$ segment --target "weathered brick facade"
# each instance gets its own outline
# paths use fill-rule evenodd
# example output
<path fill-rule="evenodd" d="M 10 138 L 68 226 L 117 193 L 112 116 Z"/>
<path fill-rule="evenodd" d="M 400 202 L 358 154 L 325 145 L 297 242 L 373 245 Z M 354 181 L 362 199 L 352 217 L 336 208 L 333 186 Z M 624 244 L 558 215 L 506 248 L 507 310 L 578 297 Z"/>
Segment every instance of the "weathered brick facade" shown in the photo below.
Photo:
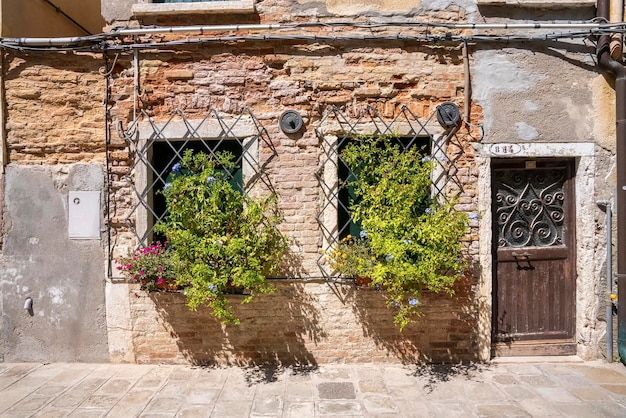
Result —
<path fill-rule="evenodd" d="M 115 130 L 131 123 L 135 114 L 144 109 L 155 121 L 166 120 L 178 109 L 189 119 L 204 117 L 209 110 L 236 116 L 246 107 L 261 122 L 277 152 L 266 172 L 280 198 L 280 206 L 285 218 L 281 228 L 291 239 L 290 268 L 284 271 L 284 278 L 276 281 L 278 293 L 259 297 L 254 303 L 235 307 L 242 321 L 240 326 L 221 327 L 206 311 L 189 312 L 181 294 L 147 294 L 132 286 L 116 280 L 108 285 L 127 288 L 127 300 L 108 301 L 110 309 L 117 310 L 116 304 L 126 305 L 130 329 L 126 331 L 132 353 L 112 353 L 112 359 L 142 362 L 251 363 L 269 360 L 297 364 L 362 361 L 452 361 L 477 359 L 476 308 L 473 298 L 471 271 L 454 296 L 424 295 L 424 316 L 400 335 L 392 320 L 392 311 L 385 307 L 382 293 L 363 289 L 355 290 L 351 283 L 327 284 L 320 277 L 317 261 L 324 245 L 317 219 L 323 201 L 319 181 L 314 175 L 321 165 L 320 139 L 314 131 L 329 106 L 336 106 L 355 121 L 369 106 L 390 121 L 404 105 L 419 118 L 430 118 L 439 102 L 452 101 L 462 105 L 465 73 L 458 45 L 431 45 L 419 42 L 386 40 L 378 42 L 346 41 L 321 43 L 252 41 L 179 47 L 174 50 L 141 51 L 136 104 L 133 62 L 127 55 L 108 54 L 109 75 L 101 56 L 86 54 L 10 54 L 5 58 L 8 69 L 5 81 L 7 100 L 8 157 L 10 164 L 66 165 L 86 161 L 105 165 L 105 106 L 110 109 L 108 168 L 110 183 L 111 212 L 108 216 L 113 258 L 137 244 L 123 224 L 136 201 L 125 179 L 134 156 Z M 457 134 L 466 154 L 458 163 L 466 192 L 459 201 L 459 210 L 475 211 L 475 170 L 469 133 L 465 128 Z M 305 129 L 300 135 L 285 135 L 278 127 L 278 116 L 287 109 L 297 110 L 305 118 Z M 468 234 L 469 253 L 477 254 L 471 241 L 476 239 L 475 231 Z M 480 108 L 472 107 L 473 121 L 480 119 Z M 110 89 L 108 97 L 104 84 L 108 76 Z M 260 155 L 270 151 L 260 148 Z"/>
<path fill-rule="evenodd" d="M 460 284 L 454 297 L 445 297 L 429 294 L 423 295 L 423 316 L 401 333 L 397 331 L 381 292 L 346 285 L 340 288 L 342 301 L 326 283 L 289 282 L 278 281 L 278 292 L 261 297 L 251 304 L 236 305 L 235 311 L 242 321 L 239 326 L 222 326 L 206 310 L 190 313 L 181 293 L 145 293 L 131 288 L 134 345 L 136 361 L 142 363 L 166 362 L 173 363 L 249 365 L 269 362 L 290 365 L 309 365 L 329 363 L 374 362 L 398 362 L 413 363 L 421 361 L 445 362 L 475 359 L 477 350 L 475 332 L 476 324 L 470 287 L 466 284 Z M 231 295 L 231 302 L 237 304 L 243 296 Z"/>

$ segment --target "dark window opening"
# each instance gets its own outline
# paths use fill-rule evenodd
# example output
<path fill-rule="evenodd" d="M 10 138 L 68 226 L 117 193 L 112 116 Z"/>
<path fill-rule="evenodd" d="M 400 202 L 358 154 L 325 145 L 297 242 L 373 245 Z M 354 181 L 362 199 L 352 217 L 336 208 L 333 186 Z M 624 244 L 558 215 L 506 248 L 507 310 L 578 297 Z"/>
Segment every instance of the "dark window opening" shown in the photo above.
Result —
<path fill-rule="evenodd" d="M 153 206 L 153 224 L 163 219 L 167 213 L 165 198 L 161 192 L 170 179 L 173 166 L 180 161 L 183 154 L 186 150 L 190 149 L 195 152 L 203 152 L 209 155 L 214 155 L 220 152 L 230 152 L 233 156 L 234 167 L 230 170 L 222 169 L 219 170 L 225 173 L 233 189 L 237 190 L 243 193 L 244 189 L 242 163 L 242 153 L 243 149 L 241 141 L 235 140 L 203 140 L 201 141 L 169 141 L 155 142 L 153 145 L 152 160 L 154 177 L 153 182 L 152 198 Z M 163 240 L 164 237 L 155 235 L 153 240 Z"/>
<path fill-rule="evenodd" d="M 351 167 L 341 159 L 341 153 L 349 143 L 357 141 L 354 137 L 346 136 L 339 139 L 337 148 L 338 156 L 338 178 L 339 182 L 337 220 L 338 234 L 340 240 L 349 235 L 357 238 L 362 230 L 360 223 L 353 221 L 349 207 L 358 200 L 353 187 L 347 185 L 357 179 L 356 175 Z M 431 155 L 431 148 L 430 137 L 394 137 L 392 141 L 404 151 L 414 147 L 419 147 L 419 151 L 422 155 L 427 156 Z"/>

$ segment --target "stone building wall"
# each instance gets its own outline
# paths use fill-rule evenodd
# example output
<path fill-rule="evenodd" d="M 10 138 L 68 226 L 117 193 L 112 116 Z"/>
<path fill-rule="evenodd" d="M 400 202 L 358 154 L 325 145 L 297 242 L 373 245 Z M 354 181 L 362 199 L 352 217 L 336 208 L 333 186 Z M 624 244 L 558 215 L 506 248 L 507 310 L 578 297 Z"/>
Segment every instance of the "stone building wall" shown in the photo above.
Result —
<path fill-rule="evenodd" d="M 222 327 L 205 312 L 189 312 L 180 295 L 149 295 L 132 287 L 107 301 L 114 311 L 119 303 L 130 317 L 129 332 L 119 337 L 119 360 L 216 363 L 224 362 L 247 363 L 271 359 L 286 362 L 410 361 L 420 359 L 445 361 L 477 359 L 476 313 L 471 288 L 473 279 L 471 271 L 455 297 L 431 295 L 424 298 L 424 317 L 414 326 L 400 334 L 392 321 L 393 312 L 385 307 L 381 292 L 355 291 L 351 282 L 331 286 L 318 279 L 322 273 L 317 263 L 326 245 L 318 221 L 323 203 L 323 191 L 315 174 L 323 165 L 321 141 L 315 130 L 328 110 L 335 106 L 353 122 L 366 115 L 368 106 L 388 121 L 398 116 L 403 106 L 424 122 L 432 116 L 438 104 L 451 100 L 462 106 L 464 80 L 463 61 L 457 45 L 433 45 L 395 41 L 318 43 L 247 41 L 234 47 L 222 44 L 185 47 L 175 51 L 139 52 L 140 74 L 139 105 L 156 122 L 168 120 L 178 109 L 190 120 L 200 120 L 213 110 L 225 117 L 236 117 L 246 108 L 261 122 L 277 153 L 267 168 L 267 176 L 280 197 L 279 204 L 285 220 L 280 226 L 290 239 L 290 268 L 283 271 L 278 294 L 261 296 L 251 304 L 241 308 L 242 325 Z M 132 93 L 133 83 L 132 61 L 117 60 L 111 97 L 113 119 L 128 125 L 133 119 Z M 466 186 L 457 208 L 471 213 L 477 207 L 471 131 L 463 127 L 456 137 L 463 145 L 462 156 L 457 162 L 458 176 Z M 129 156 L 118 142 L 119 147 L 111 157 L 115 203 L 114 221 L 128 215 L 132 197 L 117 174 L 125 174 Z M 278 118 L 285 110 L 296 110 L 304 117 L 305 125 L 301 133 L 289 136 L 279 129 Z M 134 245 L 121 223 L 114 222 L 113 238 L 118 256 Z M 477 255 L 477 221 L 468 235 L 468 254 Z M 474 105 L 472 119 L 480 120 L 480 109 Z M 429 128 L 443 131 L 433 119 Z M 261 146 L 260 153 L 270 153 Z M 118 288 L 129 285 L 113 283 Z"/>
<path fill-rule="evenodd" d="M 510 142 L 525 144 L 529 158 L 561 155 L 577 159 L 578 248 L 577 341 L 582 358 L 599 358 L 604 332 L 600 309 L 604 218 L 593 206 L 593 196 L 608 197 L 614 184 L 611 118 L 606 116 L 607 84 L 595 72 L 585 44 L 559 44 L 469 44 L 469 74 L 464 68 L 461 44 L 453 42 L 427 42 L 395 39 L 359 40 L 357 36 L 392 35 L 399 29 L 316 28 L 301 29 L 309 36 L 355 35 L 354 40 L 267 40 L 259 39 L 185 44 L 137 50 L 139 79 L 135 79 L 133 53 L 108 51 L 106 63 L 101 54 L 7 52 L 3 77 L 6 100 L 6 172 L 3 179 L 2 254 L 0 258 L 0 357 L 6 360 L 119 361 L 209 364 L 218 363 L 248 364 L 270 360 L 288 364 L 363 361 L 431 361 L 488 360 L 490 353 L 492 270 L 489 165 L 489 144 Z M 280 291 L 235 308 L 243 321 L 238 327 L 221 326 L 204 310 L 189 312 L 178 293 L 147 294 L 117 277 L 107 277 L 107 258 L 124 255 L 138 243 L 125 223 L 137 202 L 127 178 L 135 155 L 119 135 L 142 111 L 158 122 L 167 121 L 177 109 L 190 119 L 202 119 L 210 111 L 234 118 L 247 108 L 260 123 L 277 152 L 266 172 L 279 196 L 285 220 L 281 227 L 290 239 L 291 267 L 273 282 Z M 353 123 L 371 109 L 390 122 L 405 108 L 421 119 L 431 117 L 437 105 L 447 101 L 465 105 L 467 76 L 473 81 L 469 122 L 456 133 L 460 148 L 450 147 L 463 188 L 457 209 L 480 215 L 472 223 L 465 242 L 472 266 L 452 296 L 425 294 L 421 299 L 424 315 L 400 335 L 379 292 L 355 288 L 351 283 L 324 283 L 317 263 L 326 243 L 317 221 L 324 199 L 316 173 L 323 165 L 319 128 L 327 111 L 335 106 Z M 410 2 L 408 12 L 393 1 L 378 1 L 358 16 L 346 2 L 281 1 L 256 1 L 257 12 L 249 16 L 203 16 L 197 24 L 284 23 L 349 16 L 355 19 L 416 16 L 446 22 L 483 19 L 473 6 L 462 7 Z M 66 238 L 68 191 L 102 190 L 102 240 L 74 241 Z M 297 110 L 304 118 L 304 128 L 297 136 L 282 133 L 277 120 L 284 110 Z M 158 34 L 122 39 L 120 43 L 182 41 L 195 35 Z M 106 21 L 126 23 L 132 2 L 124 0 Z M 189 24 L 188 17 L 150 17 L 143 24 Z M 23 313 L 22 304 L 27 295 L 34 298 L 34 316 Z M 582 19 L 586 12 L 575 11 L 555 18 Z M 576 142 L 571 147 L 553 148 L 544 145 Z M 235 30 L 209 36 L 243 34 Z M 109 131 L 104 130 L 107 111 L 110 119 Z M 404 27 L 401 34 L 421 33 Z M 28 196 L 33 189 L 39 198 Z"/>
<path fill-rule="evenodd" d="M 0 259 L 0 361 L 74 361 L 97 362 L 108 361 L 109 353 L 106 320 L 104 263 L 107 255 L 102 240 L 75 240 L 69 238 L 69 192 L 100 192 L 100 201 L 104 203 L 105 169 L 104 114 L 102 103 L 104 80 L 99 71 L 102 62 L 97 56 L 66 54 L 29 54 L 19 53 L 5 55 L 3 79 L 5 89 L 6 135 L 6 166 L 0 177 L 3 184 Z M 28 298 L 32 299 L 32 310 L 23 309 Z M 104 216 L 102 209 L 97 216 Z"/>

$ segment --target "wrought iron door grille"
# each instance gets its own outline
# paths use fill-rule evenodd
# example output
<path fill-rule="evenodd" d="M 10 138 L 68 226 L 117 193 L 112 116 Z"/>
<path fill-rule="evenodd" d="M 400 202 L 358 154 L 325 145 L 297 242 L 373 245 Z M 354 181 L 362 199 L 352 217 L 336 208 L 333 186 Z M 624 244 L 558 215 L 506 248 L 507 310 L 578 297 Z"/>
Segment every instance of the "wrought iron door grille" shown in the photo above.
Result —
<path fill-rule="evenodd" d="M 168 214 L 165 205 L 158 193 L 166 183 L 173 167 L 182 157 L 185 150 L 190 149 L 213 156 L 220 151 L 229 151 L 235 155 L 235 170 L 225 172 L 231 179 L 231 184 L 246 194 L 262 183 L 266 190 L 273 191 L 265 170 L 270 161 L 276 156 L 276 151 L 266 130 L 250 110 L 246 109 L 238 115 L 220 115 L 216 110 L 209 110 L 205 116 L 200 119 L 188 119 L 181 110 L 176 110 L 166 121 L 155 121 L 144 110 L 134 120 L 125 132 L 118 132 L 119 136 L 127 143 L 133 162 L 123 180 L 133 192 L 134 202 L 123 219 L 124 223 L 137 239 L 140 247 L 149 245 L 154 238 L 154 225 Z"/>
<path fill-rule="evenodd" d="M 390 135 L 402 138 L 401 144 L 404 150 L 416 145 L 427 144 L 431 157 L 436 164 L 432 176 L 432 197 L 446 202 L 459 196 L 463 191 L 463 184 L 461 180 L 461 173 L 457 163 L 465 158 L 464 148 L 457 137 L 455 129 L 440 135 L 436 135 L 429 131 L 437 121 L 435 113 L 425 120 L 421 120 L 407 107 L 403 105 L 392 118 L 383 118 L 375 108 L 368 107 L 357 117 L 349 117 L 335 106 L 327 110 L 316 128 L 316 133 L 322 145 L 322 154 L 319 169 L 316 173 L 322 195 L 322 203 L 317 218 L 323 236 L 324 248 L 328 253 L 351 228 L 350 219 L 339 221 L 337 213 L 349 212 L 348 204 L 340 198 L 341 189 L 345 186 L 340 179 L 339 172 L 344 170 L 346 178 L 356 178 L 356 174 L 341 160 L 340 152 L 348 142 L 365 135 L 381 136 Z M 323 275 L 327 278 L 337 278 L 325 262 L 327 258 L 322 254 L 316 261 Z"/>
<path fill-rule="evenodd" d="M 498 247 L 525 247 L 529 246 L 546 247 L 564 245 L 564 185 L 566 178 L 566 168 L 547 168 L 532 170 L 494 170 L 494 188 L 497 207 L 496 219 L 498 227 Z"/>

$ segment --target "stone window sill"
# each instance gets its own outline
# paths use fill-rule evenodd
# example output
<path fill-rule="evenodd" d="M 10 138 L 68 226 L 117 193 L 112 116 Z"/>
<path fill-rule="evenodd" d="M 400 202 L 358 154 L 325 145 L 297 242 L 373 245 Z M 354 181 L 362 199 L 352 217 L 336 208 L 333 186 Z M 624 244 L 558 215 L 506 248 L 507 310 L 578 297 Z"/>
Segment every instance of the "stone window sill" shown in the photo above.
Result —
<path fill-rule="evenodd" d="M 141 3 L 133 4 L 132 8 L 132 12 L 135 16 L 185 14 L 230 14 L 255 13 L 254 0 L 227 0 L 225 1 L 197 2 L 189 3 Z"/>

